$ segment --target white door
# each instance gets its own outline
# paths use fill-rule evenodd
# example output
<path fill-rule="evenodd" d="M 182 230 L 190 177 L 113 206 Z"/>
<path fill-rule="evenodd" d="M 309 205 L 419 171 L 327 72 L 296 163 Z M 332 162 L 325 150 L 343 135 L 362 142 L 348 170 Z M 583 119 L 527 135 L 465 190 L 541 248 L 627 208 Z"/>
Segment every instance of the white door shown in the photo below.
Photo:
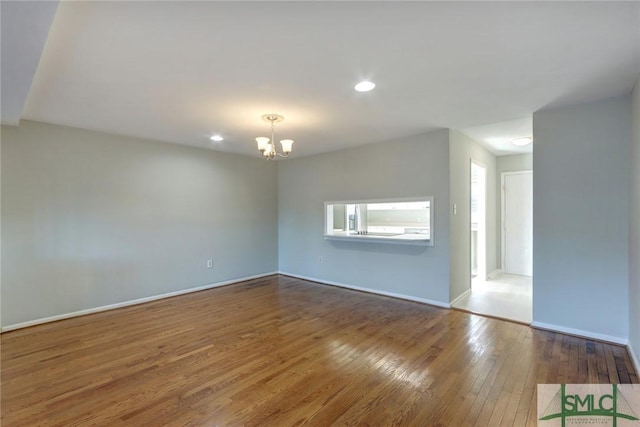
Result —
<path fill-rule="evenodd" d="M 503 260 L 503 272 L 510 274 L 532 276 L 532 171 L 502 173 L 503 186 L 502 199 L 503 244 L 502 248 Z"/>

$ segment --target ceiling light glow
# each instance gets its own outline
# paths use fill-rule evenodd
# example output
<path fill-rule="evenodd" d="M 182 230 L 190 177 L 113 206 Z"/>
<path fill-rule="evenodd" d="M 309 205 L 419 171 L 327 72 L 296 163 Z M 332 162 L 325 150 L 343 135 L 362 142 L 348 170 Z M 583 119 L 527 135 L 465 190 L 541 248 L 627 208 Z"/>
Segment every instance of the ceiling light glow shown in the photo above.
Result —
<path fill-rule="evenodd" d="M 532 137 L 528 136 L 523 136 L 525 137 L 519 137 L 511 139 L 511 143 L 514 145 L 519 146 L 524 146 L 528 145 L 533 142 L 532 141 Z"/>
<path fill-rule="evenodd" d="M 223 141 L 224 139 L 221 135 L 217 134 L 210 137 L 211 140 L 217 142 Z"/>
<path fill-rule="evenodd" d="M 375 83 L 368 81 L 363 81 L 355 85 L 354 89 L 359 92 L 367 92 L 372 90 L 376 87 Z"/>

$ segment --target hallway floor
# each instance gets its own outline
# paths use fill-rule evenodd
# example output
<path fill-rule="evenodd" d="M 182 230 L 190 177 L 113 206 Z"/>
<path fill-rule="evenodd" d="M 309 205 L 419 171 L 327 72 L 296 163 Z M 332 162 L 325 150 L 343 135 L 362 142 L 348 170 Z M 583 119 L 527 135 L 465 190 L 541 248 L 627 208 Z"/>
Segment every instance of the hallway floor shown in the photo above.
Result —
<path fill-rule="evenodd" d="M 456 308 L 474 313 L 511 320 L 523 323 L 530 324 L 532 320 L 532 278 L 527 276 L 500 274 L 487 281 L 474 278 L 472 282 L 472 291 L 456 302 L 452 306 Z"/>

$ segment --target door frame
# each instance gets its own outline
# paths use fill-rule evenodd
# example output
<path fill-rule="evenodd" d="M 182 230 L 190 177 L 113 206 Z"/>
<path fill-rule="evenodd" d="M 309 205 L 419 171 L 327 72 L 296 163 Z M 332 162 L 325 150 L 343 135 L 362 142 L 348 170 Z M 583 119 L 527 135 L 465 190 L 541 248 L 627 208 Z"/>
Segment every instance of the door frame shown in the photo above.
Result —
<path fill-rule="evenodd" d="M 481 267 L 479 261 L 478 263 L 477 277 L 484 281 L 486 281 L 488 277 L 487 264 L 487 211 L 488 187 L 488 169 L 485 164 L 473 158 L 470 158 L 469 175 L 468 184 L 469 182 L 469 221 L 467 225 L 469 232 L 469 257 L 468 274 L 471 285 L 472 283 L 472 251 L 473 243 L 471 226 L 472 222 L 472 202 L 473 198 L 472 183 L 473 169 L 474 165 L 483 169 L 484 171 L 484 201 L 483 205 L 484 209 L 483 220 L 484 221 L 483 228 L 484 237 L 483 241 L 484 245 L 483 252 L 483 262 Z M 476 255 L 478 251 L 476 248 Z"/>
<path fill-rule="evenodd" d="M 529 169 L 530 170 L 522 170 L 505 172 L 501 172 L 500 194 L 501 208 L 501 222 L 500 226 L 501 236 L 501 246 L 500 251 L 501 259 L 501 263 L 500 263 L 502 271 L 506 271 L 505 265 L 506 257 L 506 250 L 505 252 L 506 244 L 506 215 L 505 192 L 505 177 L 509 175 L 531 174 L 533 178 L 533 170 Z M 534 194 L 531 194 L 532 199 Z"/>

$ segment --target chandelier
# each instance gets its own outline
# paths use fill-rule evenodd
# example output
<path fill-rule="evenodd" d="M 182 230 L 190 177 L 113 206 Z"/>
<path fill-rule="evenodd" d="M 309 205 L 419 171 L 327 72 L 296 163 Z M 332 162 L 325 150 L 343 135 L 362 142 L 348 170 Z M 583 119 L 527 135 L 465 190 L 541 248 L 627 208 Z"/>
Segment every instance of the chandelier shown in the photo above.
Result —
<path fill-rule="evenodd" d="M 281 140 L 282 150 L 283 154 L 279 153 L 276 148 L 274 136 L 274 124 L 283 121 L 284 119 L 283 115 L 273 114 L 266 114 L 262 116 L 262 120 L 271 123 L 271 138 L 265 137 L 257 137 L 256 140 L 259 150 L 267 160 L 272 160 L 277 156 L 284 157 L 288 157 L 292 150 L 293 140 L 289 139 Z"/>

